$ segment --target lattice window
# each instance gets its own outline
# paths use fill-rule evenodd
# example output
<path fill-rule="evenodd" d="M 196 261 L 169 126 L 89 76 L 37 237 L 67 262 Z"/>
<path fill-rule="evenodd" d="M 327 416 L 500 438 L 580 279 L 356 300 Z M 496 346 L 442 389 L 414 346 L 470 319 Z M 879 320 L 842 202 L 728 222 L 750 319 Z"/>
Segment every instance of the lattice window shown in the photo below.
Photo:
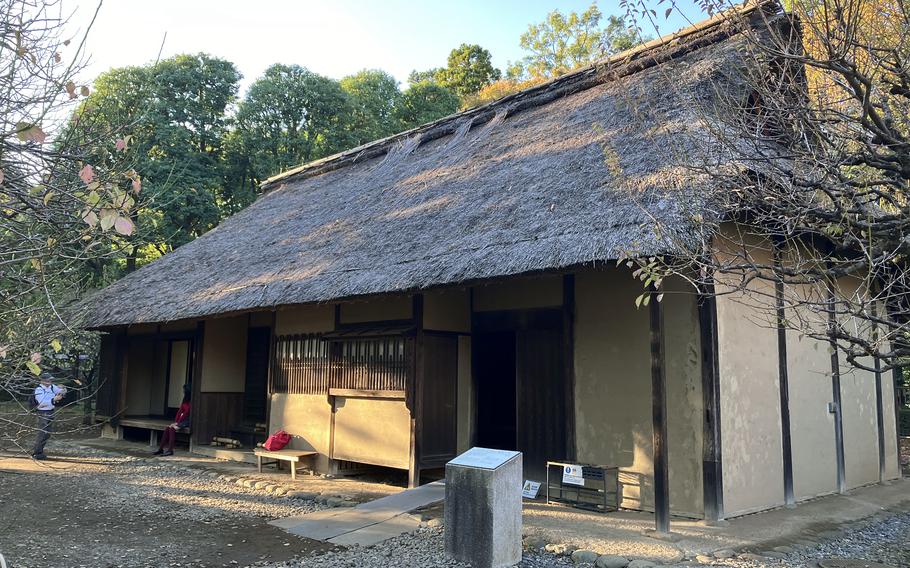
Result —
<path fill-rule="evenodd" d="M 300 335 L 280 336 L 276 339 L 272 377 L 271 392 L 294 394 L 325 394 L 328 388 L 330 372 L 330 344 L 323 340 L 321 334 Z"/>
<path fill-rule="evenodd" d="M 338 351 L 338 361 L 331 383 L 332 388 L 380 391 L 406 391 L 409 368 L 409 344 L 407 338 L 398 336 L 363 339 L 347 339 L 339 342 Z"/>

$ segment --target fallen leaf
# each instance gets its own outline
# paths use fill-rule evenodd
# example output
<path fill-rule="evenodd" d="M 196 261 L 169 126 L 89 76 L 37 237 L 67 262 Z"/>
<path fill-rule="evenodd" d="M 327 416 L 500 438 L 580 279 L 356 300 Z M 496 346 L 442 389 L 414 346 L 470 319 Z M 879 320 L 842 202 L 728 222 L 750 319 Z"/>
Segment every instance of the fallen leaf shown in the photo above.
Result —
<path fill-rule="evenodd" d="M 83 212 L 82 217 L 83 221 L 89 225 L 89 226 L 94 227 L 99 221 L 98 217 L 94 211 L 90 209 L 87 209 Z"/>
<path fill-rule="evenodd" d="M 50 343 L 51 346 L 57 354 L 60 352 L 62 348 L 62 344 L 59 340 L 55 338 Z"/>
<path fill-rule="evenodd" d="M 80 179 L 87 185 L 91 183 L 94 179 L 95 175 L 94 171 L 91 165 L 87 164 L 80 170 L 79 175 Z"/>
<path fill-rule="evenodd" d="M 127 145 L 125 140 L 121 138 L 122 139 L 117 139 L 115 143 L 115 148 L 119 151 L 123 151 L 125 150 Z"/>

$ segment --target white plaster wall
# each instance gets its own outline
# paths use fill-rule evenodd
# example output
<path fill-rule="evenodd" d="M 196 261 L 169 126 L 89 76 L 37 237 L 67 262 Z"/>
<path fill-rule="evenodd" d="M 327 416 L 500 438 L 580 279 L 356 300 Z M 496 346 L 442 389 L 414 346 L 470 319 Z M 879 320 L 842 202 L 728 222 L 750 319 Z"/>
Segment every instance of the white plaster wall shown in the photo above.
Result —
<path fill-rule="evenodd" d="M 315 463 L 317 471 L 328 471 L 328 463 L 331 417 L 331 405 L 326 395 L 306 394 L 272 394 L 269 422 L 269 433 L 282 429 L 292 435 L 290 447 L 295 449 L 320 452 Z"/>
<path fill-rule="evenodd" d="M 602 271 L 583 271 L 576 274 L 575 367 L 576 390 L 575 395 L 577 455 L 579 462 L 621 466 L 622 507 L 653 510 L 653 439 L 648 308 L 636 309 L 633 301 L 642 291 L 642 285 L 628 270 L 609 268 Z M 670 489 L 670 507 L 675 514 L 698 516 L 703 514 L 701 461 L 702 457 L 702 411 L 697 316 L 694 310 L 694 297 L 671 293 L 664 296 L 666 336 Z M 678 289 L 670 282 L 669 288 Z"/>
<path fill-rule="evenodd" d="M 403 469 L 409 468 L 410 450 L 410 413 L 403 400 L 336 397 L 335 424 L 333 458 L 338 459 Z"/>
<path fill-rule="evenodd" d="M 200 392 L 243 392 L 245 387 L 245 364 L 248 318 L 244 315 L 235 317 L 206 320 L 204 331 L 201 380 Z"/>
<path fill-rule="evenodd" d="M 891 371 L 888 371 L 882 374 L 882 384 L 884 415 L 885 435 L 885 446 L 886 466 L 885 473 L 887 479 L 895 479 L 901 476 L 898 457 L 896 427 L 894 381 Z"/>
<path fill-rule="evenodd" d="M 286 335 L 316 333 L 334 330 L 335 307 L 331 304 L 297 306 L 279 309 L 276 314 L 275 335 Z"/>
<path fill-rule="evenodd" d="M 716 279 L 719 358 L 724 501 L 725 515 L 729 517 L 783 505 L 783 468 L 777 335 L 773 283 L 757 280 L 751 282 L 749 293 L 733 292 L 733 287 L 725 286 L 725 277 L 736 283 L 730 276 L 719 275 Z M 751 253 L 756 262 L 770 265 L 771 259 L 767 249 L 752 248 Z"/>
<path fill-rule="evenodd" d="M 830 347 L 828 343 L 811 338 L 790 329 L 787 333 L 788 386 L 790 409 L 794 494 L 797 501 L 837 492 L 837 468 L 834 415 L 828 411 L 828 403 L 833 400 L 832 389 Z"/>
<path fill-rule="evenodd" d="M 508 281 L 476 286 L 473 290 L 473 311 L 488 311 L 537 308 L 546 307 L 557 307 L 562 305 L 562 275 L 557 275 L 509 279 Z"/>
<path fill-rule="evenodd" d="M 471 329 L 471 319 L 470 292 L 466 289 L 455 288 L 424 293 L 424 329 L 470 333 Z"/>

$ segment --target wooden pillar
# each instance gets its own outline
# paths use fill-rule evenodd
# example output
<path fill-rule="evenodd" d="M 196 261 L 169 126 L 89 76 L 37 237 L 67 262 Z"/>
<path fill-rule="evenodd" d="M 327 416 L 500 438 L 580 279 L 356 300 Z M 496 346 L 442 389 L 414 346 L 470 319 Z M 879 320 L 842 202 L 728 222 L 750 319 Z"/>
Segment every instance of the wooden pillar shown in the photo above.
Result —
<path fill-rule="evenodd" d="M 126 410 L 127 391 L 129 370 L 129 352 L 130 338 L 128 334 L 128 328 L 125 328 L 122 335 L 118 336 L 117 344 L 117 375 L 118 379 L 117 383 L 115 416 L 119 418 L 125 414 Z"/>
<path fill-rule="evenodd" d="M 896 448 L 897 472 L 899 479 L 903 477 L 903 473 L 900 461 L 901 435 L 900 432 L 900 411 L 901 389 L 903 382 L 903 367 L 896 366 L 892 368 L 893 392 L 893 401 L 895 424 Z"/>
<path fill-rule="evenodd" d="M 205 325 L 204 321 L 198 321 L 193 343 L 193 366 L 192 370 L 191 403 L 193 410 L 193 415 L 192 419 L 194 423 L 201 424 L 205 420 L 205 416 L 200 413 L 201 407 L 201 391 L 203 356 L 204 334 Z M 190 434 L 191 446 L 192 451 L 192 444 L 199 445 L 203 443 L 199 438 L 200 428 L 193 427 Z"/>
<path fill-rule="evenodd" d="M 575 301 L 575 274 L 565 274 L 563 278 L 563 327 L 562 331 L 563 351 L 566 418 L 565 428 L 566 454 L 564 458 L 568 461 L 575 461 L 577 457 L 576 432 L 575 401 L 574 341 Z"/>
<path fill-rule="evenodd" d="M 779 382 L 783 476 L 783 482 L 785 501 L 786 505 L 795 505 L 795 498 L 793 484 L 793 470 L 788 375 L 788 366 L 784 298 L 784 285 L 782 273 L 781 244 L 779 240 L 774 240 L 773 259 L 776 272 L 775 287 L 776 321 L 777 330 Z"/>
<path fill-rule="evenodd" d="M 670 524 L 669 501 L 669 482 L 668 467 L 666 382 L 665 378 L 663 308 L 658 298 L 660 293 L 652 286 L 650 291 L 649 310 L 650 343 L 652 388 L 653 463 L 655 520 L 657 533 L 668 533 Z"/>
<path fill-rule="evenodd" d="M 416 327 L 414 346 L 414 358 L 412 400 L 411 406 L 410 459 L 408 485 L 411 488 L 420 486 L 421 437 L 423 424 L 422 405 L 424 374 L 425 369 L 424 360 L 423 303 L 423 294 L 414 294 L 413 299 L 413 316 Z"/>
<path fill-rule="evenodd" d="M 698 298 L 698 309 L 702 365 L 703 425 L 703 461 L 702 465 L 704 512 L 704 519 L 709 522 L 721 521 L 724 517 L 723 482 L 722 470 L 720 384 L 717 325 L 717 309 L 713 277 L 710 273 L 703 277 L 704 282 Z"/>
<path fill-rule="evenodd" d="M 881 362 L 879 358 L 875 356 L 874 361 L 877 431 L 877 436 L 879 463 L 879 482 L 885 481 L 886 476 L 886 469 L 884 425 L 884 416 Z M 871 314 L 873 320 L 877 319 L 877 309 L 876 302 L 873 297 L 871 307 Z M 878 326 L 876 325 L 873 331 L 873 343 L 876 343 L 879 338 Z"/>
<path fill-rule="evenodd" d="M 836 472 L 838 491 L 842 493 L 846 492 L 844 443 L 843 435 L 842 408 L 838 347 L 833 335 L 837 325 L 836 311 L 836 303 L 834 287 L 835 282 L 828 282 L 827 288 L 828 296 L 828 321 L 830 337 L 832 380 L 833 410 L 835 422 Z"/>

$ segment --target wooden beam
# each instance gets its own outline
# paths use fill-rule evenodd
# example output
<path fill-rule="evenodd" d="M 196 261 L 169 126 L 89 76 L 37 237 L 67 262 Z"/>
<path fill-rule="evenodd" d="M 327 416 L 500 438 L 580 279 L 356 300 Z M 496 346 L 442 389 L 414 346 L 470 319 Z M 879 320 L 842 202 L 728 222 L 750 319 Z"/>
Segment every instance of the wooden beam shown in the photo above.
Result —
<path fill-rule="evenodd" d="M 717 326 L 717 309 L 713 275 L 707 274 L 703 279 L 704 283 L 698 297 L 698 309 L 702 365 L 703 427 L 703 455 L 702 464 L 704 515 L 705 521 L 716 522 L 724 519 L 721 431 L 720 381 Z"/>
<path fill-rule="evenodd" d="M 838 348 L 834 338 L 830 339 L 832 380 L 832 401 L 835 426 L 836 472 L 838 491 L 843 494 L 846 490 L 844 445 L 842 415 L 842 406 Z M 836 302 L 833 282 L 828 282 L 827 287 L 828 299 L 828 324 L 830 329 L 835 330 L 837 323 L 835 311 L 836 307 Z"/>
<path fill-rule="evenodd" d="M 652 386 L 653 463 L 655 520 L 657 533 L 668 533 L 670 526 L 669 497 L 669 480 L 668 467 L 666 382 L 665 378 L 663 312 L 662 304 L 658 299 L 659 291 L 652 286 L 650 291 L 649 308 L 650 349 Z"/>
<path fill-rule="evenodd" d="M 420 485 L 420 471 L 421 439 L 423 423 L 422 404 L 424 373 L 424 341 L 423 294 L 414 294 L 413 299 L 413 313 L 416 330 L 414 342 L 414 361 L 411 417 L 410 456 L 408 486 L 412 488 Z"/>
<path fill-rule="evenodd" d="M 563 278 L 563 327 L 562 332 L 564 373 L 563 382 L 565 389 L 564 402 L 566 406 L 565 439 L 567 454 L 564 458 L 568 461 L 575 461 L 577 456 L 576 433 L 575 398 L 574 340 L 575 302 L 575 274 L 565 274 Z"/>
<path fill-rule="evenodd" d="M 793 484 L 793 467 L 791 433 L 791 422 L 789 396 L 788 365 L 784 297 L 784 283 L 781 276 L 775 278 L 775 296 L 778 354 L 779 388 L 782 450 L 783 482 L 785 501 L 786 505 L 795 505 L 795 498 Z M 781 244 L 780 240 L 775 240 L 773 251 L 773 263 L 778 275 L 782 274 Z"/>
<path fill-rule="evenodd" d="M 881 362 L 878 356 L 874 358 L 876 408 L 877 434 L 879 465 L 879 482 L 885 481 L 886 476 L 886 468 L 884 424 L 884 416 Z M 871 308 L 871 313 L 873 321 L 877 319 L 877 304 L 873 297 Z M 876 325 L 873 331 L 873 341 L 877 342 L 879 335 L 878 327 Z"/>

